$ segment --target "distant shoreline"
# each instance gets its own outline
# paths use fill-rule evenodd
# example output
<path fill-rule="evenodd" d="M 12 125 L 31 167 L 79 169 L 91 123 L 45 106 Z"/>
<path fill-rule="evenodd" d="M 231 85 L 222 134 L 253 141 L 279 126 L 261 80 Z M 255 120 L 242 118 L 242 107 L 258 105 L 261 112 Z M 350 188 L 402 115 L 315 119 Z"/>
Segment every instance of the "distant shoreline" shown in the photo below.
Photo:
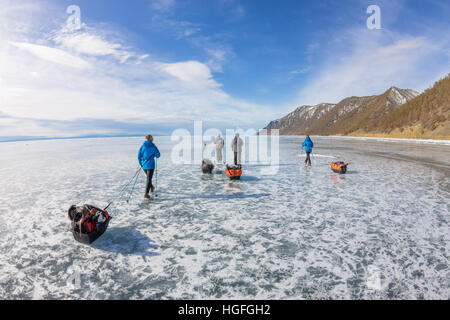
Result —
<path fill-rule="evenodd" d="M 450 137 L 445 137 L 442 139 L 437 139 L 427 138 L 423 139 L 415 138 L 409 138 L 391 137 L 383 135 L 378 136 L 378 135 L 371 136 L 357 135 L 318 135 L 310 134 L 311 137 L 330 138 L 355 139 L 353 140 L 372 140 L 376 141 L 377 140 L 393 142 L 405 142 L 424 143 L 450 145 Z M 305 137 L 305 134 L 299 134 L 301 135 L 294 134 L 296 135 L 278 135 L 281 137 Z"/>
<path fill-rule="evenodd" d="M 341 138 L 347 139 L 362 140 L 373 140 L 395 142 L 403 142 L 426 143 L 432 143 L 437 144 L 450 145 L 450 138 L 446 139 L 427 139 L 405 138 L 390 137 L 382 136 L 318 136 L 316 137 Z"/>
<path fill-rule="evenodd" d="M 111 138 L 124 138 L 141 137 L 145 137 L 145 134 L 141 135 L 128 135 L 106 136 L 86 136 L 64 137 L 0 137 L 0 143 L 17 142 L 39 141 L 58 140 L 65 140 L 86 139 Z M 152 135 L 155 136 L 162 136 L 160 135 Z"/>
<path fill-rule="evenodd" d="M 383 141 L 392 142 L 399 142 L 422 143 L 433 144 L 446 145 L 450 145 L 450 137 L 445 139 L 424 139 L 406 138 L 402 138 L 382 136 L 358 136 L 328 135 L 310 135 L 313 137 L 327 138 L 338 139 L 361 140 Z M 3 141 L 0 137 L 0 143 L 23 142 L 39 141 L 62 140 L 94 139 L 105 138 L 129 138 L 144 137 L 144 135 L 119 135 L 117 136 L 95 136 L 73 137 L 37 137 L 17 138 L 13 137 L 9 138 L 5 137 Z M 278 135 L 281 137 L 304 137 L 304 135 Z M 171 135 L 153 135 L 156 136 L 162 136 L 160 137 L 169 136 Z"/>

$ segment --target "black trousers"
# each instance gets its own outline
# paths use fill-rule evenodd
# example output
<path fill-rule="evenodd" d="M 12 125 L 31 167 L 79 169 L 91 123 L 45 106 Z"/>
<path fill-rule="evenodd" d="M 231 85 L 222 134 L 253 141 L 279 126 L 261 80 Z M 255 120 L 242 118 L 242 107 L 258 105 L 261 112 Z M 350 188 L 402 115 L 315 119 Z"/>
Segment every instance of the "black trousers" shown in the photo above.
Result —
<path fill-rule="evenodd" d="M 147 194 L 149 193 L 151 188 L 153 187 L 152 182 L 153 172 L 154 174 L 154 169 L 149 169 L 151 170 L 144 170 L 144 173 L 145 171 L 147 177 L 146 188 L 145 193 Z"/>
<path fill-rule="evenodd" d="M 236 152 L 234 152 L 234 164 L 237 165 L 238 165 L 237 160 L 238 153 Z"/>
<path fill-rule="evenodd" d="M 308 164 L 308 161 L 310 166 L 311 164 L 310 152 L 306 152 L 306 157 L 305 164 Z"/>

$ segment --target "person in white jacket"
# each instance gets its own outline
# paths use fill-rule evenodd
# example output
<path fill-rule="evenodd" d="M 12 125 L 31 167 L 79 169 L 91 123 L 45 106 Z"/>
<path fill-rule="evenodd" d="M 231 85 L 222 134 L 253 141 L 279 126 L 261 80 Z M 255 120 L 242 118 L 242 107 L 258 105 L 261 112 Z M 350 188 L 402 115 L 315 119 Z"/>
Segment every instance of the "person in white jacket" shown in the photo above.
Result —
<path fill-rule="evenodd" d="M 217 164 L 222 164 L 223 158 L 223 153 L 222 153 L 224 145 L 224 141 L 220 134 L 218 134 L 214 141 L 216 148 L 216 158 Z"/>
<path fill-rule="evenodd" d="M 232 150 L 234 153 L 234 164 L 237 165 L 241 165 L 241 156 L 242 152 L 243 140 L 240 138 L 238 133 L 237 132 L 232 142 Z"/>

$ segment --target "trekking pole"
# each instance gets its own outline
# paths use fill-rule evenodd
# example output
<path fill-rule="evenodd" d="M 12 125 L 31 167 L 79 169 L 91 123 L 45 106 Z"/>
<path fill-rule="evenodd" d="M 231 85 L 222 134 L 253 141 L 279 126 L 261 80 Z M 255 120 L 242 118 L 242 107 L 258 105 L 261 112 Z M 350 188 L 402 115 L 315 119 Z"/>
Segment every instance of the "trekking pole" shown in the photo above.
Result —
<path fill-rule="evenodd" d="M 155 197 L 157 197 L 157 186 L 158 178 L 157 163 L 157 158 L 155 158 L 155 176 L 156 174 L 155 181 Z"/>
<path fill-rule="evenodd" d="M 118 196 L 110 200 L 107 205 L 103 210 L 104 211 L 108 209 L 116 200 L 120 201 L 124 192 L 129 185 L 131 184 L 138 174 L 141 168 L 140 166 L 136 171 L 131 180 L 123 185 L 123 187 L 121 188 L 119 193 Z"/>
<path fill-rule="evenodd" d="M 135 186 L 141 171 L 145 171 L 146 170 L 142 167 L 150 160 L 150 158 L 148 159 L 142 164 L 140 164 L 140 167 L 138 172 L 137 173 L 136 180 L 134 182 L 132 189 L 128 198 L 127 203 L 128 203 L 131 198 L 135 188 Z"/>
<path fill-rule="evenodd" d="M 140 168 L 135 180 L 131 191 L 129 196 L 127 200 L 127 204 L 131 198 L 135 188 L 135 186 L 139 176 L 142 169 L 142 167 Z"/>

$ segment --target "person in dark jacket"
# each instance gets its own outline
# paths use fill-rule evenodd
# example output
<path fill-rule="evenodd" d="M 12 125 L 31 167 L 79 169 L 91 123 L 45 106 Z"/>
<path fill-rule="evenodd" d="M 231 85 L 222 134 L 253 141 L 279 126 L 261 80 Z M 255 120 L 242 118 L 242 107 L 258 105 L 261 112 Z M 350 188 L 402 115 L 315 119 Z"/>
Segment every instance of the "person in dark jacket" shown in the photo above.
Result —
<path fill-rule="evenodd" d="M 305 164 L 306 165 L 311 166 L 311 160 L 310 155 L 314 146 L 314 145 L 309 135 L 306 135 L 306 139 L 304 141 L 302 145 L 302 149 L 305 148 L 306 155 Z"/>
<path fill-rule="evenodd" d="M 160 157 L 160 152 L 156 146 L 153 142 L 153 138 L 151 135 L 147 135 L 146 140 L 141 147 L 138 154 L 138 159 L 139 163 L 147 176 L 147 180 L 144 198 L 149 198 L 149 191 L 154 192 L 154 187 L 152 183 L 152 179 L 155 168 L 155 157 L 158 158 Z"/>

